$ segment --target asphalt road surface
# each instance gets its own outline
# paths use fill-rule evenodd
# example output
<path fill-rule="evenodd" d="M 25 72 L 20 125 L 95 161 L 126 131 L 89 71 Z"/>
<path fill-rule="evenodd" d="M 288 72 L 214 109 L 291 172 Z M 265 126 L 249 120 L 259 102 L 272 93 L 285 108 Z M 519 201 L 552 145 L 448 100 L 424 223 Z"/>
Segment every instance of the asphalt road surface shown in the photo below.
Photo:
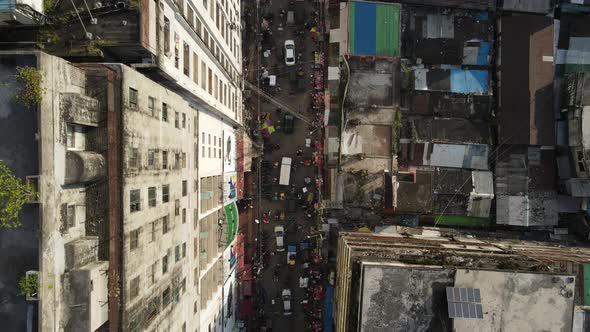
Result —
<path fill-rule="evenodd" d="M 306 161 L 312 160 L 313 148 L 320 131 L 316 131 L 308 124 L 295 118 L 293 133 L 284 133 L 284 117 L 287 112 L 263 100 L 260 111 L 268 113 L 277 131 L 264 141 L 266 147 L 276 147 L 273 151 L 266 150 L 264 154 L 264 164 L 261 185 L 263 192 L 260 208 L 263 213 L 270 214 L 269 223 L 262 222 L 262 258 L 266 262 L 259 278 L 260 293 L 258 299 L 264 311 L 264 321 L 259 325 L 266 325 L 274 331 L 308 331 L 310 324 L 301 301 L 305 299 L 305 289 L 299 287 L 299 279 L 302 274 L 302 265 L 305 256 L 309 251 L 301 250 L 301 242 L 314 240 L 307 238 L 311 231 L 313 220 L 307 217 L 307 196 L 310 192 L 317 198 L 313 163 L 306 167 Z M 277 0 L 270 2 L 261 2 L 260 17 L 272 18 L 268 26 L 272 34 L 262 38 L 262 47 L 260 57 L 261 68 L 250 68 L 260 74 L 266 70 L 269 75 L 276 75 L 279 89 L 270 87 L 274 96 L 289 106 L 307 114 L 311 118 L 315 118 L 310 105 L 312 89 L 313 53 L 316 49 L 316 44 L 312 39 L 309 30 L 313 24 L 318 3 L 310 1 L 290 2 L 286 0 Z M 282 157 L 292 157 L 293 163 L 289 186 L 279 185 L 281 162 Z M 295 41 L 295 53 L 297 57 L 295 65 L 287 67 L 284 56 L 284 42 L 289 39 Z M 284 251 L 278 251 L 274 232 L 275 226 L 283 226 L 285 230 Z M 281 296 L 283 289 L 289 289 L 292 295 L 291 304 L 292 315 L 284 315 L 284 305 Z M 294 265 L 287 264 L 287 254 L 289 245 L 295 245 L 299 248 Z M 293 11 L 294 21 L 292 25 L 288 21 L 289 11 Z M 310 147 L 306 147 L 306 138 L 310 138 L 312 143 Z M 289 200 L 293 201 L 294 209 L 289 210 Z M 299 88 L 294 77 L 300 77 Z M 279 217 L 284 211 L 284 221 Z M 304 186 L 309 193 L 303 193 Z M 284 193 L 285 199 L 278 199 Z M 306 30 L 305 23 L 310 24 Z M 311 182 L 306 185 L 306 179 Z M 278 213 L 279 221 L 275 218 Z M 265 330 L 259 326 L 258 330 Z"/>

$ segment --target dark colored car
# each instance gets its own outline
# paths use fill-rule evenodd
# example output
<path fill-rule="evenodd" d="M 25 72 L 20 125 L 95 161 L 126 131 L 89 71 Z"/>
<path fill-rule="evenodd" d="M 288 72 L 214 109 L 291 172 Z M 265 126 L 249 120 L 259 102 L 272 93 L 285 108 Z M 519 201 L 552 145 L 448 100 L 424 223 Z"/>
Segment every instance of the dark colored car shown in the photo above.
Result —
<path fill-rule="evenodd" d="M 287 207 L 288 212 L 292 213 L 297 211 L 297 207 L 295 199 L 289 199 L 288 202 L 288 209 Z"/>
<path fill-rule="evenodd" d="M 287 134 L 289 134 L 293 133 L 294 129 L 294 125 L 295 119 L 293 115 L 289 114 L 285 114 L 284 117 L 283 127 L 283 131 Z"/>

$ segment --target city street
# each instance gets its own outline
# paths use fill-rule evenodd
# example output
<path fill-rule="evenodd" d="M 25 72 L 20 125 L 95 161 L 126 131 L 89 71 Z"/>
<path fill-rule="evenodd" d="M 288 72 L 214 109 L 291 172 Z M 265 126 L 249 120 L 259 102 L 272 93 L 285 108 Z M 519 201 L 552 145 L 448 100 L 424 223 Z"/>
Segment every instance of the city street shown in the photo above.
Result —
<path fill-rule="evenodd" d="M 314 72 L 321 73 L 322 66 L 318 64 L 316 36 L 311 33 L 317 29 L 318 2 L 304 1 L 291 2 L 275 0 L 271 2 L 260 2 L 259 16 L 263 33 L 258 37 L 262 46 L 258 55 L 260 63 L 252 57 L 248 67 L 252 76 L 258 75 L 261 79 L 260 87 L 267 93 L 272 95 L 283 104 L 311 119 L 310 124 L 295 117 L 291 130 L 285 120 L 289 113 L 264 99 L 260 99 L 260 122 L 271 124 L 276 131 L 262 132 L 265 150 L 260 172 L 261 199 L 260 204 L 261 245 L 258 252 L 263 262 L 263 267 L 258 276 L 258 326 L 252 330 L 269 331 L 319 331 L 322 327 L 321 311 L 322 303 L 322 291 L 316 292 L 316 301 L 310 295 L 315 283 L 321 289 L 320 264 L 314 264 L 314 248 L 317 241 L 315 206 L 318 196 L 316 182 L 317 165 L 314 156 L 321 133 L 315 125 L 319 116 L 312 102 L 314 87 L 323 88 L 314 84 Z M 284 45 L 286 40 L 293 40 L 295 45 L 295 64 L 287 65 Z M 282 157 L 292 158 L 288 185 L 279 184 L 289 172 L 287 165 L 281 178 Z M 291 293 L 291 314 L 285 312 L 284 289 Z M 275 229 L 278 225 L 284 229 L 283 248 L 278 244 Z M 308 278 L 308 285 L 300 284 L 300 276 L 317 276 Z M 298 251 L 289 263 L 290 249 Z"/>

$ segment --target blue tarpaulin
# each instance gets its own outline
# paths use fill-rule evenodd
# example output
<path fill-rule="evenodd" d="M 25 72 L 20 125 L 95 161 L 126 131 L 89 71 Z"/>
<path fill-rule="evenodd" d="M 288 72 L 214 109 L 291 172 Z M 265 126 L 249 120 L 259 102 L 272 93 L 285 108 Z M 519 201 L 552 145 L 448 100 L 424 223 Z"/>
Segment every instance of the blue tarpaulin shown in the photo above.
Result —
<path fill-rule="evenodd" d="M 332 332 L 333 330 L 333 307 L 332 303 L 333 291 L 333 287 L 329 285 L 326 288 L 326 290 L 324 302 L 324 327 L 323 331 L 326 332 Z"/>
<path fill-rule="evenodd" d="M 477 65 L 488 65 L 488 56 L 490 52 L 490 46 L 489 42 L 481 41 L 480 46 L 478 50 L 477 61 Z"/>
<path fill-rule="evenodd" d="M 360 2 L 355 2 L 355 7 L 354 18 L 356 22 L 363 23 L 361 24 L 355 24 L 354 39 L 354 54 L 374 55 L 376 51 L 376 26 L 374 22 L 376 21 L 376 3 Z"/>
<path fill-rule="evenodd" d="M 455 93 L 488 93 L 488 72 L 484 70 L 472 70 L 453 69 L 451 72 L 451 91 Z"/>

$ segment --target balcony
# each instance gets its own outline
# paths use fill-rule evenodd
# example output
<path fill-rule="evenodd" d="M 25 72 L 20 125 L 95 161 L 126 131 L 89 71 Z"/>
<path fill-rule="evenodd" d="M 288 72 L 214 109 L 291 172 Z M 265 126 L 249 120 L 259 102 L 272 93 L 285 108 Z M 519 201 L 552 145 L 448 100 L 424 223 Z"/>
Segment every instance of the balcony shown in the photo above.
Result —
<path fill-rule="evenodd" d="M 29 25 L 39 25 L 44 23 L 45 19 L 44 15 L 42 14 L 43 10 L 43 0 L 0 0 L 0 25 L 8 26 Z"/>

